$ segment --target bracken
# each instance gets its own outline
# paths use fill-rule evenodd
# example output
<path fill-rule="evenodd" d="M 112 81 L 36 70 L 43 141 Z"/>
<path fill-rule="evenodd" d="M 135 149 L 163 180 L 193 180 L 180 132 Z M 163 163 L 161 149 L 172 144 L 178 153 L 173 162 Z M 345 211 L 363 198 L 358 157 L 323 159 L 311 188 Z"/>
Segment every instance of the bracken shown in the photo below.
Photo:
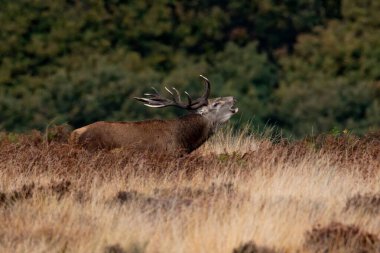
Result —
<path fill-rule="evenodd" d="M 380 194 L 371 194 L 367 193 L 369 194 L 358 194 L 348 199 L 344 210 L 347 211 L 351 211 L 351 210 L 355 211 L 359 211 L 364 213 L 368 213 L 373 215 L 377 215 L 380 214 Z"/>
<path fill-rule="evenodd" d="M 376 236 L 362 230 L 358 227 L 351 225 L 346 225 L 334 222 L 325 227 L 316 227 L 311 230 L 305 233 L 305 239 L 304 248 L 307 252 L 318 253 L 340 252 L 351 253 L 356 253 L 360 252 L 367 253 L 376 253 L 380 252 L 380 239 Z"/>
<path fill-rule="evenodd" d="M 233 253 L 280 253 L 276 251 L 267 247 L 259 246 L 258 246 L 252 241 L 248 241 L 250 242 L 245 243 L 238 247 L 233 250 Z"/>

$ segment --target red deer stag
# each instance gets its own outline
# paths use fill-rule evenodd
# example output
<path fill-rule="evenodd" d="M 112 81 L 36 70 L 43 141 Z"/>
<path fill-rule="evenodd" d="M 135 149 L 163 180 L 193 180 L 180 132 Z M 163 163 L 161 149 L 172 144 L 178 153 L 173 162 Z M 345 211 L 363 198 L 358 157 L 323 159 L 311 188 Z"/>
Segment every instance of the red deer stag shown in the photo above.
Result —
<path fill-rule="evenodd" d="M 216 130 L 220 125 L 228 121 L 232 115 L 238 112 L 238 108 L 234 107 L 236 100 L 233 96 L 208 99 L 210 92 L 210 83 L 208 79 L 201 75 L 204 80 L 206 91 L 199 99 L 192 99 L 186 91 L 187 102 L 182 102 L 181 97 L 177 89 L 173 88 L 171 89 L 165 88 L 171 96 L 171 99 L 162 96 L 153 88 L 155 92 L 152 94 L 143 94 L 147 97 L 141 98 L 135 97 L 136 100 L 143 102 L 145 106 L 156 108 L 171 106 L 178 107 L 189 111 L 189 114 L 176 119 L 168 120 L 149 120 L 137 122 L 108 122 L 100 121 L 80 128 L 73 131 L 70 137 L 70 143 L 77 144 L 89 150 L 103 149 L 124 148 L 140 151 L 151 151 L 180 156 L 193 151 L 203 144 Z"/>

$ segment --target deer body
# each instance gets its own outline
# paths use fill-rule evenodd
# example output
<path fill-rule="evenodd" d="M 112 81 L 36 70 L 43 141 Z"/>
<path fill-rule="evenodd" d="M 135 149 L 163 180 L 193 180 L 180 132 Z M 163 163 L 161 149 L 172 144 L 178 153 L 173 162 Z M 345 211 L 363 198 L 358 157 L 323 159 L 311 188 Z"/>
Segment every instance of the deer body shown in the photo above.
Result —
<path fill-rule="evenodd" d="M 72 143 L 77 143 L 89 150 L 119 148 L 124 147 L 132 149 L 135 151 L 149 151 L 169 153 L 173 154 L 177 152 L 180 156 L 185 153 L 189 153 L 203 144 L 213 133 L 212 125 L 203 116 L 196 114 L 189 114 L 178 119 L 168 120 L 149 120 L 137 122 L 97 122 L 73 131 L 70 138 Z"/>
<path fill-rule="evenodd" d="M 171 91 L 166 88 L 168 92 L 172 95 L 172 100 L 161 96 L 156 90 L 156 94 L 145 94 L 149 98 L 136 98 L 147 106 L 156 108 L 170 106 L 176 106 L 190 111 L 191 113 L 177 119 L 167 120 L 150 120 L 135 122 L 108 122 L 100 121 L 80 128 L 73 131 L 70 137 L 70 142 L 81 146 L 89 150 L 121 148 L 127 148 L 135 151 L 150 152 L 154 152 L 181 156 L 184 154 L 189 153 L 201 146 L 216 130 L 218 126 L 226 122 L 233 114 L 237 113 L 238 109 L 233 107 L 236 100 L 232 97 L 223 97 L 209 100 L 210 86 L 209 80 L 202 76 L 206 82 L 206 93 L 200 98 L 194 100 L 186 93 L 188 99 L 188 103 L 182 103 L 179 93 L 174 87 Z"/>

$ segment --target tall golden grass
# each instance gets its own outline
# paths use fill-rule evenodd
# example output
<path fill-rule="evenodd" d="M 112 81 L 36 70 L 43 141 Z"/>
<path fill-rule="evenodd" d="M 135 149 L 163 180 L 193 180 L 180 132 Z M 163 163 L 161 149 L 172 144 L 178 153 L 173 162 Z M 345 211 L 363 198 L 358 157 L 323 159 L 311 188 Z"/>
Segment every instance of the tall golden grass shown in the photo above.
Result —
<path fill-rule="evenodd" d="M 246 132 L 223 131 L 191 155 L 178 159 L 159 157 L 149 154 L 136 154 L 124 150 L 102 151 L 91 153 L 68 145 L 65 141 L 65 133 L 59 130 L 49 134 L 32 133 L 18 136 L 3 133 L 0 137 L 0 252 L 114 252 L 118 253 L 163 252 L 224 252 L 228 253 L 281 252 L 380 252 L 380 134 L 368 135 L 360 138 L 347 134 L 336 136 L 327 135 L 292 142 L 278 139 L 274 141 L 266 137 L 256 138 Z"/>

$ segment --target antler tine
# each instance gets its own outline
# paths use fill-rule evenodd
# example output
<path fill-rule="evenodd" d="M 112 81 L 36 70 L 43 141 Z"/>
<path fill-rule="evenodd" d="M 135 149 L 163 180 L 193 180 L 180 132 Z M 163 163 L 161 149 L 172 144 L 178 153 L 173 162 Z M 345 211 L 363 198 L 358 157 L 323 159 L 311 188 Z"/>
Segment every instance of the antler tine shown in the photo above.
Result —
<path fill-rule="evenodd" d="M 144 103 L 145 106 L 156 108 L 164 107 L 165 105 L 158 103 L 157 102 L 150 99 L 145 98 L 141 98 L 135 97 L 133 98 Z"/>
<path fill-rule="evenodd" d="M 156 94 L 148 93 L 143 94 L 146 96 L 155 97 L 160 96 L 160 93 L 156 90 L 158 89 L 155 89 L 152 85 L 151 89 L 152 88 L 155 93 Z"/>
<path fill-rule="evenodd" d="M 164 86 L 165 90 L 173 96 L 173 94 L 165 85 L 165 88 Z"/>
<path fill-rule="evenodd" d="M 205 82 L 206 90 L 203 96 L 201 97 L 207 100 L 210 94 L 210 90 L 211 86 L 210 88 L 211 85 L 209 79 L 202 75 L 200 75 L 201 79 L 202 77 Z"/>
<path fill-rule="evenodd" d="M 181 102 L 181 97 L 179 91 L 174 87 L 171 88 L 175 91 L 176 95 L 177 93 L 178 100 L 176 101 Z"/>
<path fill-rule="evenodd" d="M 206 90 L 204 94 L 199 98 L 193 101 L 192 105 L 192 109 L 197 109 L 203 106 L 208 104 L 208 98 L 210 94 L 210 83 L 208 79 L 202 75 L 199 76 L 205 81 L 205 86 Z"/>
<path fill-rule="evenodd" d="M 191 97 L 187 91 L 185 91 L 186 96 L 187 96 L 189 106 L 190 108 L 192 104 L 192 100 Z"/>
<path fill-rule="evenodd" d="M 170 91 L 166 86 L 165 89 L 168 90 L 166 91 L 170 93 L 174 102 L 178 104 L 179 103 L 181 103 L 181 100 L 179 92 L 173 87 L 172 88 L 175 93 L 176 93 L 177 97 L 176 97 L 172 91 Z"/>
<path fill-rule="evenodd" d="M 199 76 L 208 82 L 209 82 L 208 78 L 207 78 L 201 74 Z"/>

